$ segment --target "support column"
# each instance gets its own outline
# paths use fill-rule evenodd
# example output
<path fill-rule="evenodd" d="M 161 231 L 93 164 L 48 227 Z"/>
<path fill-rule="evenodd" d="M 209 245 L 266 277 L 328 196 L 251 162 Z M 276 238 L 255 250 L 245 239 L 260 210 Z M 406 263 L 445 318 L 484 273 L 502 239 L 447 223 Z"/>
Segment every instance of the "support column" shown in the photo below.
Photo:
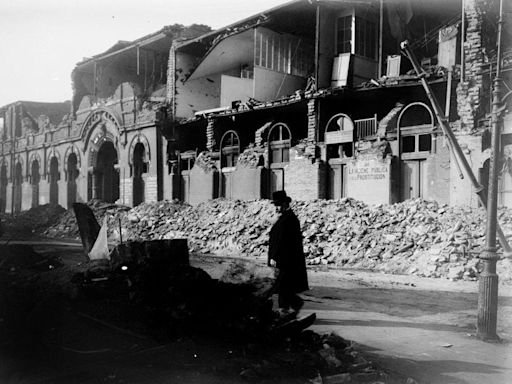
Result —
<path fill-rule="evenodd" d="M 92 179 L 91 177 L 92 183 L 92 198 L 95 199 L 99 198 L 99 191 L 101 187 L 99 184 L 99 178 L 98 174 L 96 170 L 93 170 L 92 173 Z"/>

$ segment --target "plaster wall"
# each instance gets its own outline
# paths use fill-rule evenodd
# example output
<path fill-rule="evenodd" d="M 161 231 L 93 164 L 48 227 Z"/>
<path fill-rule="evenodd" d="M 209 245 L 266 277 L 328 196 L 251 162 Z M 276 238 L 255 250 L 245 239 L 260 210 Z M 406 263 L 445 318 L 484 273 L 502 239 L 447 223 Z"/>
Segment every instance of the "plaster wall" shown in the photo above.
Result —
<path fill-rule="evenodd" d="M 175 92 L 176 118 L 188 118 L 193 117 L 195 112 L 202 110 L 216 108 L 220 106 L 221 74 L 217 74 L 193 80 L 186 81 L 188 75 L 193 69 L 197 63 L 197 58 L 180 52 L 176 52 L 176 66 L 175 68 L 176 88 Z"/>
<path fill-rule="evenodd" d="M 284 187 L 288 194 L 295 200 L 312 200 L 326 197 L 326 177 L 327 175 L 326 168 L 321 161 L 314 162 L 309 158 L 298 155 L 297 151 L 293 147 L 290 151 L 290 162 L 284 169 Z"/>
<path fill-rule="evenodd" d="M 255 86 L 254 93 L 254 98 L 260 101 L 269 101 L 293 94 L 297 90 L 304 90 L 307 82 L 304 78 L 270 70 L 262 67 L 255 66 L 254 71 L 254 82 Z"/>
<path fill-rule="evenodd" d="M 249 200 L 253 200 L 262 198 L 263 194 L 265 169 L 261 167 L 256 168 L 238 167 L 232 173 L 233 184 L 232 182 L 232 199 Z"/>
<path fill-rule="evenodd" d="M 460 179 L 458 170 L 456 166 L 451 166 L 450 171 L 450 204 L 458 206 L 469 205 L 474 207 L 478 207 L 478 198 L 475 189 L 467 176 L 465 175 L 464 179 Z M 489 158 L 489 150 L 481 151 L 481 136 L 477 135 L 458 135 L 457 139 L 475 176 L 479 179 L 479 169 L 483 167 L 484 162 Z M 450 164 L 456 164 L 452 155 L 450 155 Z"/>
<path fill-rule="evenodd" d="M 230 106 L 232 101 L 239 100 L 243 102 L 247 102 L 250 98 L 254 97 L 254 80 L 231 76 L 225 75 L 221 75 L 221 88 L 220 105 L 221 107 Z"/>
<path fill-rule="evenodd" d="M 218 195 L 218 171 L 205 172 L 199 167 L 195 165 L 190 172 L 190 193 L 188 202 L 192 205 L 196 205 L 202 202 L 212 199 L 216 198 Z"/>
<path fill-rule="evenodd" d="M 391 177 L 391 158 L 382 159 L 376 156 L 365 156 L 353 160 L 347 164 L 347 180 L 346 189 L 347 197 L 351 197 L 365 202 L 369 204 L 388 204 L 392 202 Z"/>
<path fill-rule="evenodd" d="M 440 203 L 445 204 L 449 204 L 450 198 L 450 180 L 451 174 L 450 151 L 445 141 L 442 137 L 436 137 L 436 153 L 432 155 L 426 160 L 427 178 L 428 183 L 426 192 L 424 198 L 428 200 L 435 200 Z"/>

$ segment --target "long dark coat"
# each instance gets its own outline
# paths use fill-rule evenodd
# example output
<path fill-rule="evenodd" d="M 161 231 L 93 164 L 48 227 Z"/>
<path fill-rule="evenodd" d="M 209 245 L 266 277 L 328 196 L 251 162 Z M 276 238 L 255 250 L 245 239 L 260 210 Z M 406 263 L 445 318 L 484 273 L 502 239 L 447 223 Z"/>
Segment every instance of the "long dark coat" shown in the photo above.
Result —
<path fill-rule="evenodd" d="M 269 259 L 275 260 L 276 266 L 279 270 L 276 282 L 277 293 L 285 292 L 294 293 L 302 292 L 309 289 L 306 270 L 305 257 L 303 250 L 302 237 L 300 226 L 300 222 L 292 210 L 287 209 L 279 218 L 270 231 L 269 246 Z"/>

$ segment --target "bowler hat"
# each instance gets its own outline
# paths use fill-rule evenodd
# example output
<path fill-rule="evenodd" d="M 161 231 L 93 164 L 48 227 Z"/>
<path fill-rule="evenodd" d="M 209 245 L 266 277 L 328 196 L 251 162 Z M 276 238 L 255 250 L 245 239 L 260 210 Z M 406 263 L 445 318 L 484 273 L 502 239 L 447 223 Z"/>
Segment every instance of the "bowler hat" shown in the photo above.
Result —
<path fill-rule="evenodd" d="M 272 193 L 272 203 L 275 205 L 282 205 L 283 203 L 287 203 L 291 202 L 291 199 L 288 195 L 287 197 L 286 191 L 282 190 L 280 191 L 276 191 Z"/>

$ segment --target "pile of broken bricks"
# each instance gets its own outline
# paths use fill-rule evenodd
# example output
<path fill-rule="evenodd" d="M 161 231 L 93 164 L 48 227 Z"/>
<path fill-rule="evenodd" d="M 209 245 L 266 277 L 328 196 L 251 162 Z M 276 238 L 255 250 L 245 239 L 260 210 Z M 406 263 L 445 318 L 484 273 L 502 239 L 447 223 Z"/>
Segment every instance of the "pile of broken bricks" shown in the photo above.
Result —
<path fill-rule="evenodd" d="M 300 220 L 304 239 L 303 243 L 308 265 L 349 268 L 441 278 L 475 280 L 481 268 L 478 257 L 485 243 L 485 231 L 486 213 L 482 208 L 452 207 L 435 202 L 415 199 L 391 205 L 371 206 L 350 198 L 338 200 L 293 201 L 292 208 Z M 216 199 L 195 206 L 169 201 L 144 203 L 132 209 L 110 205 L 106 208 L 98 209 L 92 206 L 100 223 L 103 216 L 107 214 L 110 240 L 130 239 L 137 240 L 187 238 L 191 252 L 206 254 L 253 257 L 266 257 L 270 227 L 278 217 L 274 206 L 267 200 L 247 201 Z M 47 235 L 76 237 L 78 233 L 72 212 L 67 212 L 56 224 L 46 231 Z M 512 209 L 500 209 L 497 215 L 506 236 L 512 236 Z M 512 279 L 512 268 L 508 259 L 498 262 L 500 278 L 507 281 Z"/>

